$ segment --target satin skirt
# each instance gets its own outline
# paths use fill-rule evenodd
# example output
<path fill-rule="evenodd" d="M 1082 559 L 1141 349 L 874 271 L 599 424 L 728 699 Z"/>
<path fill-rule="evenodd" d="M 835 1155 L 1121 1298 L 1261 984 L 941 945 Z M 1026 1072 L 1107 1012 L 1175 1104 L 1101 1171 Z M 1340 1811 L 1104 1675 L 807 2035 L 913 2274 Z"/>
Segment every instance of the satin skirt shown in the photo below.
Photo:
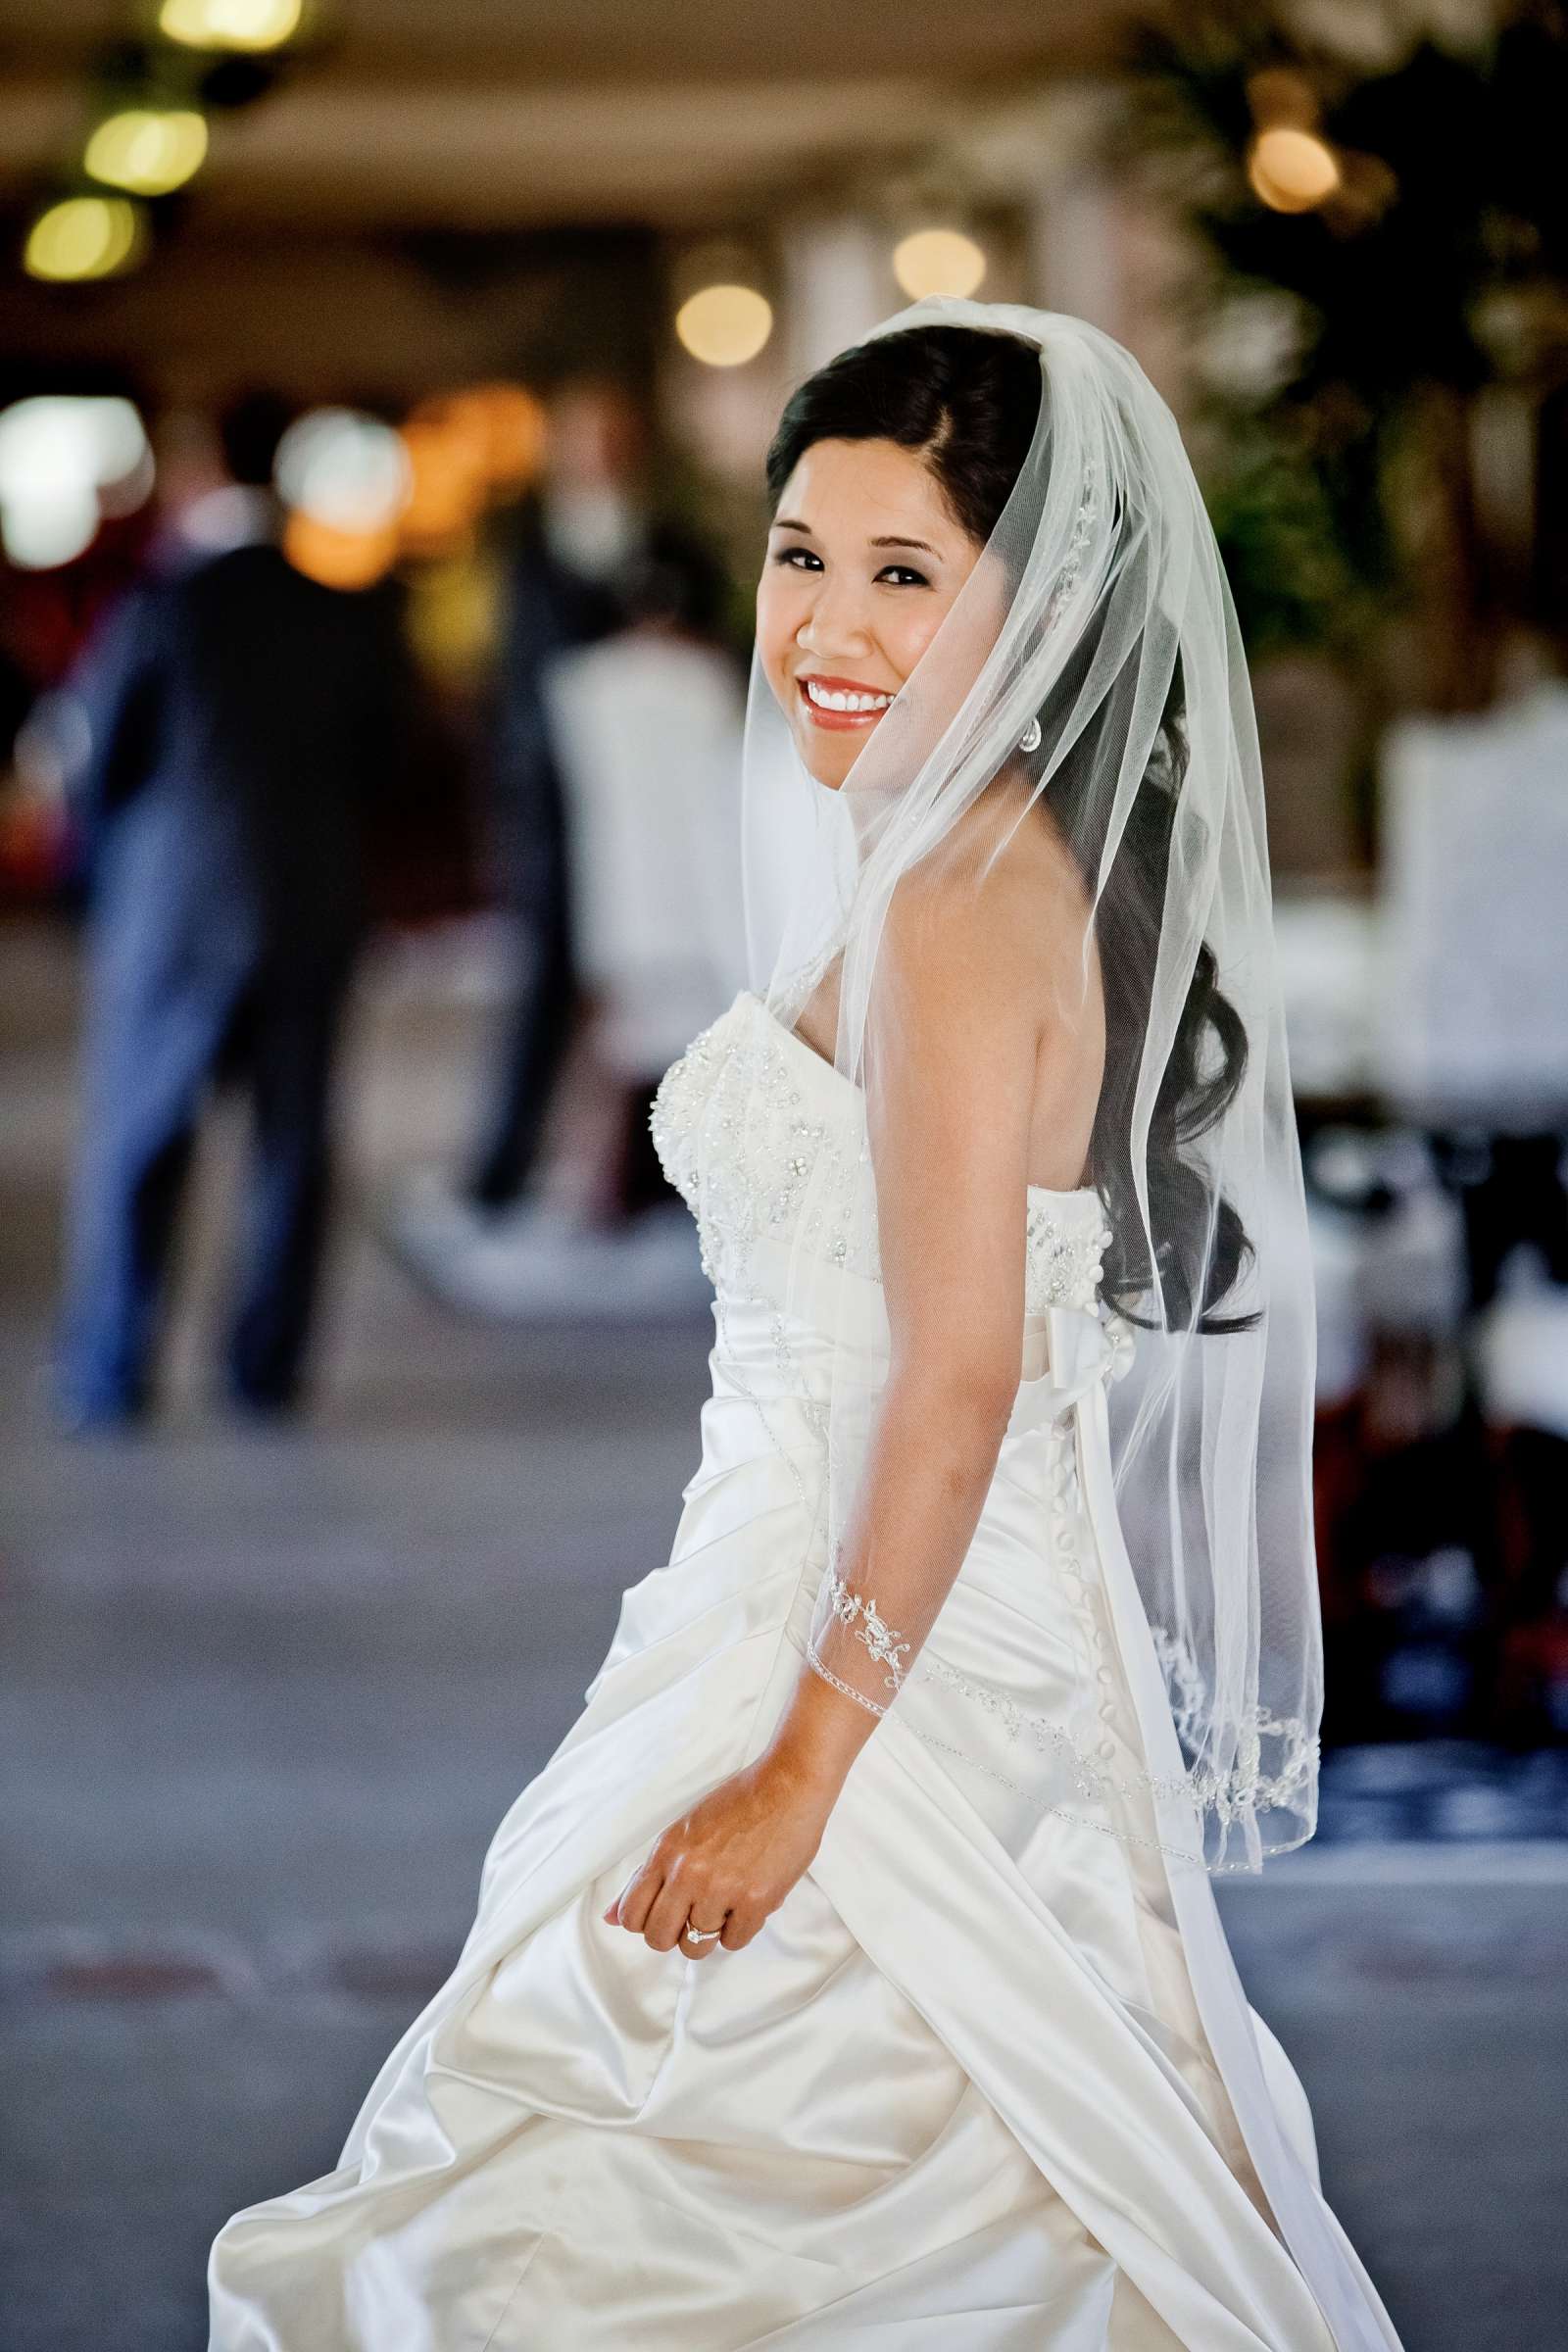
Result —
<path fill-rule="evenodd" d="M 501 1823 L 485 1860 L 475 1920 L 452 1974 L 383 2064 L 331 2174 L 234 2215 L 213 2244 L 211 2352 L 713 2352 L 871 2344 L 927 2352 L 1397 2352 L 1397 2337 L 1319 2190 L 1309 2110 L 1289 2060 L 1228 1976 L 1247 2062 L 1221 2063 L 1162 1856 L 1027 1806 L 934 1752 L 893 1708 L 855 1761 L 812 1864 L 748 1947 L 699 1960 L 659 1952 L 600 1916 L 675 1815 L 764 1747 L 799 1674 L 820 1569 L 810 1401 L 794 1396 L 774 1326 L 731 1302 L 672 1557 L 623 1593 L 616 1633 L 571 1731 Z M 952 1636 L 994 1652 L 1004 1612 L 1008 1672 L 1036 1694 L 1073 1672 L 1084 1602 L 1067 1592 L 1031 1486 L 1064 1392 L 1050 1373 L 1026 1385 L 959 1588 Z M 1095 1598 L 1114 1669 L 1099 1697 L 1102 1726 L 1136 1756 L 1144 1734 L 1107 1601 Z M 1289 2197 L 1311 2207 L 1293 2251 L 1253 2158 L 1260 2146 Z M 1070 1409 L 1080 1448 L 1104 1445 L 1091 1380 Z M 1074 1535 L 1092 1560 L 1105 1533 L 1089 1506 Z M 1330 2249 L 1312 2280 L 1298 2259 L 1301 2242 Z"/>

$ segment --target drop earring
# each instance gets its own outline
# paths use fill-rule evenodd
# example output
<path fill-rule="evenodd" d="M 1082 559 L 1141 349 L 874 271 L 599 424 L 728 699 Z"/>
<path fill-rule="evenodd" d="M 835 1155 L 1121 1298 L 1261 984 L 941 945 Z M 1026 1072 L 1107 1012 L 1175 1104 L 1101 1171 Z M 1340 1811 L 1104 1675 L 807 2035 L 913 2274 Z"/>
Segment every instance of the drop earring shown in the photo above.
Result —
<path fill-rule="evenodd" d="M 1038 716 L 1033 716 L 1029 721 L 1018 743 L 1018 750 L 1025 753 L 1032 752 L 1038 748 L 1042 739 L 1042 730 Z"/>

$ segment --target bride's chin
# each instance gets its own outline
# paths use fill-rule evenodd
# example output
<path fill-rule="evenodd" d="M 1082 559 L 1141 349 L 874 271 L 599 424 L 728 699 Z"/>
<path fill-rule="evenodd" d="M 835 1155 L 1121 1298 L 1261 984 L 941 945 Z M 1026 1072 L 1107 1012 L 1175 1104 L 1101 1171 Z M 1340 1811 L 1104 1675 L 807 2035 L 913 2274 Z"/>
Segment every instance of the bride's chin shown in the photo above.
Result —
<path fill-rule="evenodd" d="M 814 783 L 820 783 L 826 793 L 835 793 L 849 781 L 849 774 L 860 748 L 860 740 L 853 736 L 830 736 L 813 728 L 795 730 L 795 747 L 800 753 L 800 762 Z"/>
<path fill-rule="evenodd" d="M 807 740 L 797 734 L 797 745 L 803 764 L 811 779 L 827 791 L 838 791 L 846 780 L 850 762 L 829 765 L 824 760 L 822 739 L 814 733 Z"/>

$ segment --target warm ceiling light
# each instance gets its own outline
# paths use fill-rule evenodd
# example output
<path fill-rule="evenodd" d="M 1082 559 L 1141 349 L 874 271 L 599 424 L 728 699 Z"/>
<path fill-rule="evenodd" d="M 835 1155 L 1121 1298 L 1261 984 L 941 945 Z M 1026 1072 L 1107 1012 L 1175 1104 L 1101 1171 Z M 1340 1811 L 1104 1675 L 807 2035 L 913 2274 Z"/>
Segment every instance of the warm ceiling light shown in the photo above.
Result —
<path fill-rule="evenodd" d="M 1251 146 L 1248 162 L 1249 177 L 1255 193 L 1271 209 L 1286 213 L 1302 213 L 1316 208 L 1332 196 L 1342 181 L 1339 163 L 1327 143 L 1313 132 L 1284 125 L 1275 125 L 1260 131 Z"/>
<path fill-rule="evenodd" d="M 123 197 L 77 196 L 61 200 L 39 215 L 29 230 L 24 250 L 24 266 L 28 275 L 55 282 L 86 281 L 109 276 L 130 265 L 138 253 L 143 240 L 142 217 L 137 207 Z"/>
<path fill-rule="evenodd" d="M 904 236 L 893 252 L 893 270 L 900 286 L 914 300 L 944 293 L 961 297 L 971 295 L 986 275 L 987 262 L 982 248 L 970 237 L 959 231 L 930 226 Z"/>
<path fill-rule="evenodd" d="M 190 180 L 205 159 L 209 135 L 203 115 L 194 110 L 126 109 L 106 119 L 93 130 L 85 152 L 85 168 L 93 178 L 134 194 L 153 196 L 169 193 Z"/>
<path fill-rule="evenodd" d="M 303 0 L 164 0 L 159 15 L 159 28 L 169 38 L 187 46 L 212 50 L 266 51 L 283 44 L 299 30 L 303 15 Z"/>
<path fill-rule="evenodd" d="M 753 288 L 739 284 L 713 284 L 699 290 L 680 306 L 675 318 L 675 332 L 685 349 L 702 364 L 714 367 L 731 367 L 745 364 L 757 356 L 767 342 L 772 326 L 772 309 L 764 297 Z"/>

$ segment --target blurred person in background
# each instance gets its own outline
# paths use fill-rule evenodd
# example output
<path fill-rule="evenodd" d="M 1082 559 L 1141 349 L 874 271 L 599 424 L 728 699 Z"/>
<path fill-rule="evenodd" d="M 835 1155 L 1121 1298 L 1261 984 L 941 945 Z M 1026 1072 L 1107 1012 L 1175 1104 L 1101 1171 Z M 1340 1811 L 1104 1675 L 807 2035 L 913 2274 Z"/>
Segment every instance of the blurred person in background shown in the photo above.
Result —
<path fill-rule="evenodd" d="M 688 1215 L 661 1170 L 648 1126 L 658 1081 L 687 1041 L 726 1007 L 746 976 L 735 798 L 745 715 L 744 684 L 720 630 L 727 585 L 723 566 L 680 525 L 659 521 L 617 582 L 627 625 L 590 644 L 558 654 L 540 667 L 540 692 L 571 852 L 565 882 L 577 1015 L 534 1213 L 456 1230 L 424 1258 L 420 1271 L 451 1304 L 504 1317 L 682 1299 L 696 1297 L 701 1280 Z"/>
<path fill-rule="evenodd" d="M 145 1412 L 175 1226 L 199 1120 L 217 1082 L 237 1079 L 250 1098 L 251 1152 L 225 1368 L 231 1400 L 259 1414 L 286 1411 L 299 1397 L 315 1307 L 328 1196 L 330 1097 L 335 1048 L 366 913 L 366 839 L 378 803 L 395 802 L 407 771 L 416 700 L 394 588 L 341 593 L 302 576 L 282 554 L 270 469 L 287 412 L 274 398 L 237 401 L 220 420 L 224 475 L 206 469 L 165 523 L 155 564 L 93 638 L 70 681 L 64 731 L 69 787 L 83 838 L 90 890 L 80 1115 L 69 1217 L 57 1396 L 66 1425 L 80 1430 L 128 1422 Z"/>
<path fill-rule="evenodd" d="M 394 1218 L 393 1239 L 414 1270 L 445 1297 L 464 1287 L 464 1263 L 524 1197 L 533 1174 L 552 1099 L 571 1036 L 576 1007 L 564 795 L 552 744 L 542 686 L 545 667 L 562 651 L 601 639 L 624 623 L 626 572 L 645 548 L 649 519 L 646 418 L 630 391 L 613 379 L 586 372 L 564 377 L 549 397 L 542 477 L 519 503 L 506 583 L 492 719 L 491 794 L 495 885 L 513 933 L 515 966 L 492 1056 L 476 1138 L 466 1170 L 455 1187 L 430 1175 L 416 1181 Z"/>

